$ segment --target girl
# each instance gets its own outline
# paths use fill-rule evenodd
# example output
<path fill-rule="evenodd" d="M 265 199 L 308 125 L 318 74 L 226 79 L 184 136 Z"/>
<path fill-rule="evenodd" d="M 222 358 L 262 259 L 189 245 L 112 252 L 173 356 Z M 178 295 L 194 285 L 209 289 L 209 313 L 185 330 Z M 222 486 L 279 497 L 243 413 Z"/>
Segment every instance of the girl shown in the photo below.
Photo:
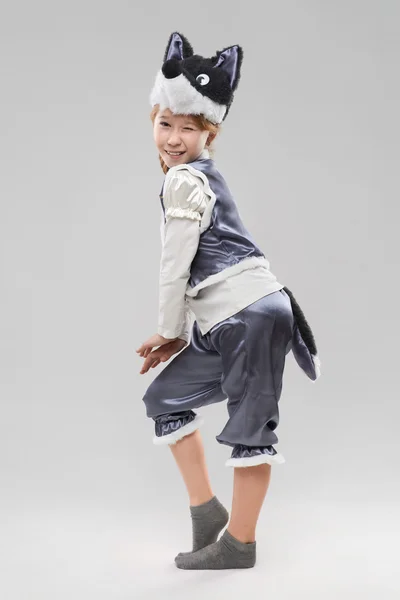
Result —
<path fill-rule="evenodd" d="M 317 380 L 320 364 L 312 332 L 291 292 L 279 282 L 270 270 L 268 261 L 245 227 L 225 181 L 210 155 L 210 146 L 228 112 L 239 81 L 243 50 L 237 45 L 223 49 L 210 59 L 195 54 L 184 35 L 174 32 L 171 36 L 150 97 L 155 141 L 165 178 L 160 197 L 162 209 L 162 255 L 161 259 L 158 331 L 136 350 L 145 359 L 141 374 L 180 353 L 153 381 L 143 397 L 147 413 L 155 422 L 155 443 L 169 445 L 183 477 L 189 496 L 193 538 L 192 552 L 178 554 L 174 562 L 181 569 L 252 568 L 256 561 L 256 525 L 270 480 L 271 465 L 285 462 L 273 445 L 279 441 L 275 432 L 279 421 L 279 402 L 286 355 L 292 350 L 299 365 L 311 380 Z M 231 517 L 212 491 L 199 430 L 202 420 L 193 409 L 227 399 L 228 421 L 216 440 L 233 448 L 227 465 L 234 467 L 234 486 Z M 229 520 L 229 525 L 219 540 L 218 536 Z"/>

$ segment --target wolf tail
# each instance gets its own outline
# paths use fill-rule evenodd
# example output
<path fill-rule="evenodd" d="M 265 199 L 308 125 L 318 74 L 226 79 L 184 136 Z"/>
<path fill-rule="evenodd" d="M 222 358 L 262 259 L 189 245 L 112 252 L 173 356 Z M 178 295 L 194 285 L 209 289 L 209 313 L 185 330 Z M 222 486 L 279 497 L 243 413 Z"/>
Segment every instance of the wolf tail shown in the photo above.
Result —
<path fill-rule="evenodd" d="M 292 346 L 291 348 L 297 363 L 310 379 L 314 381 L 321 375 L 321 362 L 317 354 L 317 349 L 314 337 L 311 328 L 307 322 L 304 314 L 292 293 L 287 287 L 283 287 L 284 291 L 288 294 L 291 303 L 294 319 Z"/>

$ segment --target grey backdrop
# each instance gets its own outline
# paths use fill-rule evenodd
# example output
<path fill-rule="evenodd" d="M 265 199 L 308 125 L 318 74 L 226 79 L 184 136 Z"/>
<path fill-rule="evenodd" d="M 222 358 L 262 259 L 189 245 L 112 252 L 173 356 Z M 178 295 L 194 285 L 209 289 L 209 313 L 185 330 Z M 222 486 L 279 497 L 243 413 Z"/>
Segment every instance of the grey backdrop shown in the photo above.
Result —
<path fill-rule="evenodd" d="M 189 598 L 238 598 L 265 595 L 282 600 L 351 598 L 356 593 L 367 599 L 398 599 L 399 479 L 398 306 L 399 242 L 399 3 L 394 1 L 213 2 L 181 3 L 70 0 L 66 2 L 3 2 L 0 15 L 1 245 L 0 324 L 1 597 L 7 600 L 56 600 Z M 153 425 L 146 417 L 141 397 L 161 367 L 142 376 L 135 349 L 157 329 L 160 206 L 158 195 L 163 178 L 152 137 L 148 97 L 171 31 L 184 32 L 198 53 L 208 55 L 237 42 L 244 47 L 243 75 L 231 110 L 216 145 L 216 163 L 228 181 L 244 221 L 270 261 L 273 273 L 295 293 L 314 331 L 322 364 L 322 378 L 315 384 L 308 380 L 289 354 L 280 404 L 279 446 L 287 463 L 273 468 L 271 484 L 258 526 L 258 564 L 254 570 L 233 572 L 186 572 L 175 569 L 174 554 L 191 546 L 191 530 L 186 491 L 168 448 L 152 446 Z M 200 410 L 206 421 L 203 432 L 214 491 L 230 507 L 233 471 L 223 466 L 231 451 L 214 441 L 226 419 L 226 403 Z"/>

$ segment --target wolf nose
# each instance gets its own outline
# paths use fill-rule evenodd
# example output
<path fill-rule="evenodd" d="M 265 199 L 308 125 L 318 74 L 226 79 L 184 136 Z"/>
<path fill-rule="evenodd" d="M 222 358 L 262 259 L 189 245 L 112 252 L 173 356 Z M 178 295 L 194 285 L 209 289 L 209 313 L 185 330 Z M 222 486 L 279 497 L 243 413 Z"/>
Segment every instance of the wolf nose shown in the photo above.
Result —
<path fill-rule="evenodd" d="M 171 58 L 164 63 L 162 67 L 162 71 L 164 75 L 167 79 L 172 79 L 180 75 L 181 73 L 181 67 L 180 63 L 177 59 Z"/>

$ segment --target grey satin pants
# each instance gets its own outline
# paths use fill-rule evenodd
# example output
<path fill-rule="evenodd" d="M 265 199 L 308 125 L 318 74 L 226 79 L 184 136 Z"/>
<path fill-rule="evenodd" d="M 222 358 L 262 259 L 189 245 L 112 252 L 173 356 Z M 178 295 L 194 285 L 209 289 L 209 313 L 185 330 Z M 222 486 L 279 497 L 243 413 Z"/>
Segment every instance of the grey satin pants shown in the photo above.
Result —
<path fill-rule="evenodd" d="M 203 420 L 193 410 L 197 408 L 227 400 L 228 419 L 222 431 L 216 436 L 217 442 L 233 447 L 231 459 L 225 464 L 232 466 L 248 466 L 265 462 L 284 462 L 283 457 L 271 446 L 279 440 L 275 432 L 279 422 L 278 404 L 282 390 L 282 382 L 286 355 L 291 351 L 294 320 L 289 297 L 283 289 L 263 297 L 239 312 L 215 325 L 203 337 L 196 322 L 194 322 L 190 344 L 168 364 L 149 386 L 143 398 L 148 416 L 156 421 L 154 442 L 158 444 L 172 444 L 197 429 Z"/>

